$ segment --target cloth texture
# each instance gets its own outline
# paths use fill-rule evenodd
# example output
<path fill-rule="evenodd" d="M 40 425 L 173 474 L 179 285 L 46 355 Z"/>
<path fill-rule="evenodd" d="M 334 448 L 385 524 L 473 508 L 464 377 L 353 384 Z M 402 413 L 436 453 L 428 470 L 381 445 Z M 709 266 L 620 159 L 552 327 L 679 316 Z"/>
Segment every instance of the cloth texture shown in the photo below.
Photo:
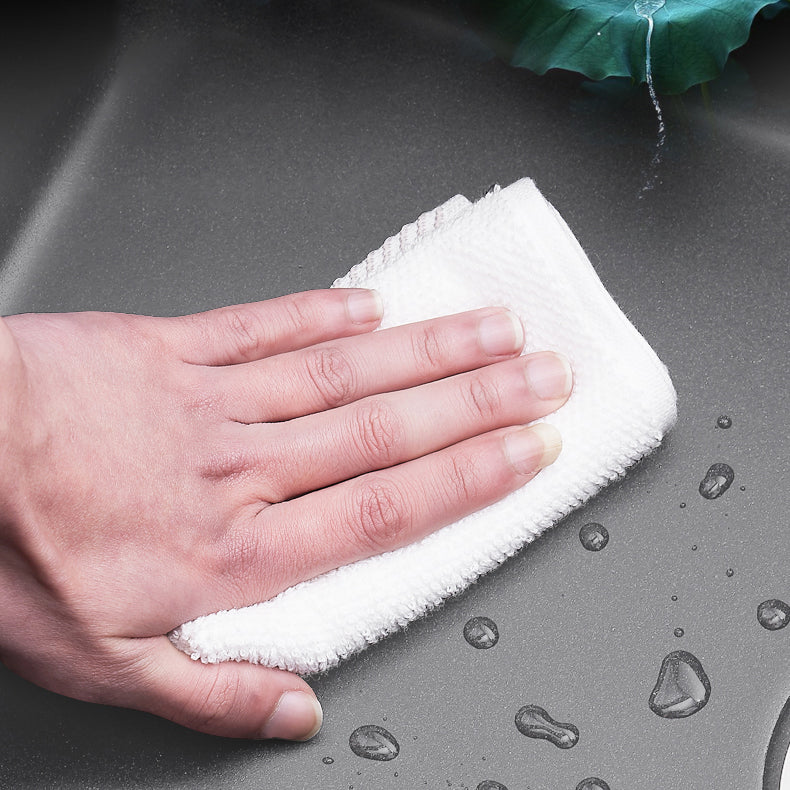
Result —
<path fill-rule="evenodd" d="M 260 604 L 201 617 L 176 629 L 170 635 L 174 645 L 202 662 L 245 660 L 307 674 L 325 670 L 418 618 L 493 569 L 656 448 L 676 420 L 676 395 L 665 366 L 609 296 L 568 226 L 528 178 L 504 189 L 495 188 L 474 204 L 459 195 L 416 219 L 333 284 L 338 287 L 373 287 L 381 293 L 384 305 L 383 328 L 491 305 L 504 305 L 522 317 L 526 338 L 525 353 L 552 349 L 569 357 L 574 373 L 574 391 L 565 406 L 544 420 L 558 427 L 564 441 L 560 459 L 510 496 L 407 547 L 348 565 L 297 585 Z"/>

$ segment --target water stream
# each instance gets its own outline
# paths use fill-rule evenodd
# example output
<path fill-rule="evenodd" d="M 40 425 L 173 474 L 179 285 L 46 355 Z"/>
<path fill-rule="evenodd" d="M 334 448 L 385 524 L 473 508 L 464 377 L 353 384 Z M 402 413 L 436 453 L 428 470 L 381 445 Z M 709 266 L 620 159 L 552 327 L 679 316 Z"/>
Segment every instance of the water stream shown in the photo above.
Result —
<path fill-rule="evenodd" d="M 658 123 L 658 134 L 653 156 L 650 164 L 651 172 L 646 184 L 642 189 L 643 193 L 654 188 L 656 177 L 655 170 L 661 160 L 661 154 L 666 138 L 666 129 L 660 104 L 658 100 L 654 85 L 652 71 L 651 45 L 654 26 L 653 14 L 665 5 L 665 0 L 635 0 L 634 9 L 639 16 L 646 19 L 648 23 L 648 29 L 646 35 L 646 50 L 645 73 L 649 94 L 656 112 Z"/>

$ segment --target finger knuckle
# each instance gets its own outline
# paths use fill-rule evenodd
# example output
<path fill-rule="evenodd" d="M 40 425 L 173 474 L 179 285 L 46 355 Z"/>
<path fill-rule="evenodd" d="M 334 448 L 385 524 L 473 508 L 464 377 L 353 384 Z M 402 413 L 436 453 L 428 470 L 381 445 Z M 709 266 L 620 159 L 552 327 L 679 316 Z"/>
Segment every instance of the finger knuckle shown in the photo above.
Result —
<path fill-rule="evenodd" d="M 224 330 L 238 355 L 243 358 L 252 359 L 256 358 L 265 344 L 266 331 L 256 311 L 247 305 L 238 305 L 224 309 Z"/>
<path fill-rule="evenodd" d="M 206 672 L 212 672 L 213 676 L 202 685 L 196 688 L 193 698 L 189 702 L 187 714 L 193 726 L 198 730 L 210 732 L 223 730 L 229 722 L 233 721 L 241 705 L 245 705 L 245 700 L 241 698 L 241 685 L 238 674 L 223 672 L 221 666 L 214 665 L 206 668 Z"/>
<path fill-rule="evenodd" d="M 357 388 L 355 370 L 346 354 L 336 347 L 314 348 L 308 352 L 306 359 L 306 366 L 308 379 L 318 394 L 324 406 L 331 408 L 347 403 L 353 399 Z"/>
<path fill-rule="evenodd" d="M 433 324 L 429 324 L 414 335 L 412 340 L 414 357 L 420 373 L 428 373 L 443 369 L 446 365 L 449 355 L 449 349 L 442 332 Z"/>
<path fill-rule="evenodd" d="M 309 293 L 303 293 L 290 296 L 284 303 L 284 317 L 287 333 L 298 335 L 303 333 L 312 327 L 320 320 L 315 307 L 315 299 Z"/>
<path fill-rule="evenodd" d="M 496 384 L 488 377 L 484 375 L 475 375 L 470 378 L 466 390 L 466 396 L 467 404 L 474 417 L 489 423 L 497 419 L 502 410 L 502 395 Z"/>
<path fill-rule="evenodd" d="M 464 453 L 456 453 L 450 458 L 445 470 L 445 480 L 444 495 L 449 506 L 460 503 L 475 502 L 480 498 L 484 483 L 480 468 L 471 455 Z"/>
<path fill-rule="evenodd" d="M 262 544 L 259 534 L 256 530 L 244 527 L 237 527 L 227 531 L 222 540 L 221 545 L 218 570 L 227 580 L 231 587 L 244 586 L 248 580 L 255 578 L 262 563 L 261 558 L 263 553 Z"/>
<path fill-rule="evenodd" d="M 402 427 L 392 408 L 379 400 L 372 400 L 359 406 L 355 415 L 355 424 L 353 435 L 358 451 L 366 462 L 378 468 L 391 465 L 398 454 L 398 450 L 402 444 Z"/>
<path fill-rule="evenodd" d="M 365 484 L 358 494 L 356 519 L 352 520 L 355 530 L 355 539 L 363 547 L 375 553 L 390 550 L 398 544 L 402 536 L 408 531 L 412 520 L 410 510 L 402 491 L 391 482 L 378 481 Z"/>

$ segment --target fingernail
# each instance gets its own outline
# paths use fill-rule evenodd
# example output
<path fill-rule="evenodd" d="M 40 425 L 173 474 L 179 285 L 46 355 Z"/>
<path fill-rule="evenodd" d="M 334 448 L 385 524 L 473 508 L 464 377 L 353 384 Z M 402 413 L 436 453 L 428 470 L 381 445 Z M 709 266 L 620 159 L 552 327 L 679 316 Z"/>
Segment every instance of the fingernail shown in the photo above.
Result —
<path fill-rule="evenodd" d="M 497 356 L 511 354 L 521 349 L 524 342 L 524 332 L 520 319 L 509 310 L 492 314 L 481 319 L 478 328 L 480 345 L 487 354 Z"/>
<path fill-rule="evenodd" d="M 543 400 L 553 400 L 566 398 L 570 392 L 573 382 L 573 373 L 568 359 L 562 355 L 551 352 L 546 352 L 528 358 L 526 365 L 526 375 L 531 389 L 536 396 Z"/>
<path fill-rule="evenodd" d="M 531 474 L 537 472 L 553 463 L 559 455 L 562 448 L 562 442 L 561 437 L 557 429 L 546 423 L 538 423 L 530 427 L 516 430 L 506 435 L 505 440 L 506 451 L 511 464 L 519 474 Z"/>
<path fill-rule="evenodd" d="M 354 323 L 362 324 L 380 320 L 383 314 L 383 306 L 381 298 L 378 292 L 374 290 L 360 290 L 351 292 L 347 299 L 347 308 L 349 316 Z"/>
<path fill-rule="evenodd" d="M 316 697 L 305 692 L 295 691 L 287 691 L 282 694 L 274 711 L 266 723 L 261 733 L 261 738 L 276 738 L 303 741 L 309 740 L 317 734 L 321 727 L 323 719 L 323 714 L 321 706 Z"/>

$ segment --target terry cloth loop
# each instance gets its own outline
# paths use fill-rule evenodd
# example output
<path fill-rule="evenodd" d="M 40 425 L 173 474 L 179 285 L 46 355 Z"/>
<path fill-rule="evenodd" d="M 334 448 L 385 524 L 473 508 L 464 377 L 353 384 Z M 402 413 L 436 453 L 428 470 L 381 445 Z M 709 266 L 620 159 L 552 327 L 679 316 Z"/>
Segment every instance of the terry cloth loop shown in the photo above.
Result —
<path fill-rule="evenodd" d="M 676 395 L 665 366 L 609 296 L 569 228 L 528 178 L 503 189 L 493 190 L 474 204 L 458 195 L 405 227 L 333 286 L 377 288 L 385 306 L 382 328 L 492 305 L 504 305 L 520 316 L 526 329 L 525 353 L 550 349 L 568 356 L 574 371 L 574 390 L 567 404 L 544 420 L 556 426 L 564 439 L 560 459 L 510 496 L 409 546 L 345 566 L 288 589 L 268 602 L 198 618 L 171 632 L 174 645 L 200 661 L 245 660 L 307 674 L 325 670 L 421 616 L 496 567 L 657 447 L 676 419 Z"/>

